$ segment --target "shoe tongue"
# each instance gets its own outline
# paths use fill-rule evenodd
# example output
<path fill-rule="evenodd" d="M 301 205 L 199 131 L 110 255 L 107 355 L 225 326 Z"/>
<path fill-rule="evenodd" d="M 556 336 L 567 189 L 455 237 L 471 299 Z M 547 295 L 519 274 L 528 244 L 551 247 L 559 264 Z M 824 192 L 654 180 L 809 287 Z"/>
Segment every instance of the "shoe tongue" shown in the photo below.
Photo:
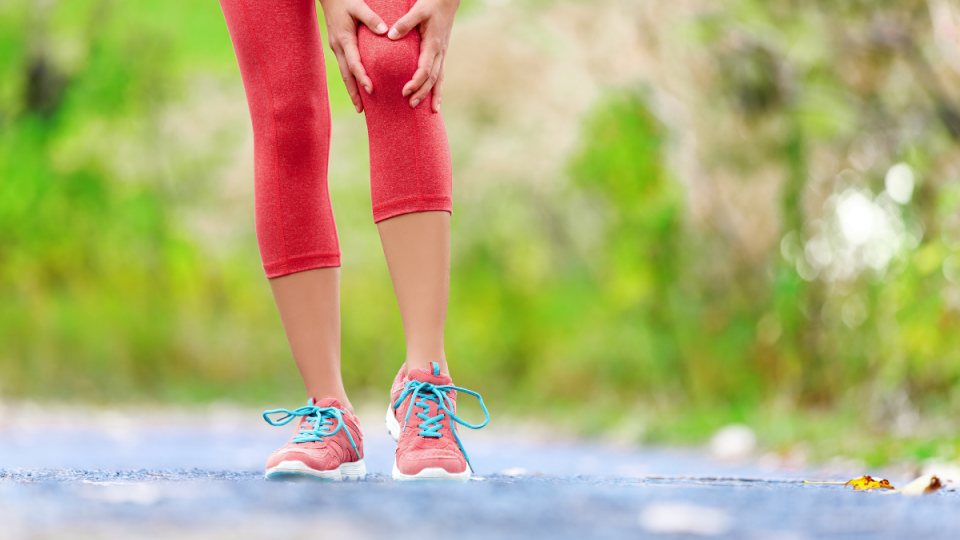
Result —
<path fill-rule="evenodd" d="M 324 408 L 331 407 L 343 410 L 341 402 L 337 398 L 327 397 L 329 398 L 324 398 L 318 401 L 314 398 L 315 406 Z"/>
<path fill-rule="evenodd" d="M 409 369 L 406 379 L 408 381 L 415 380 L 421 382 L 428 382 L 435 385 L 452 385 L 452 380 L 449 375 L 441 373 L 435 375 L 426 369 L 418 368 Z"/>

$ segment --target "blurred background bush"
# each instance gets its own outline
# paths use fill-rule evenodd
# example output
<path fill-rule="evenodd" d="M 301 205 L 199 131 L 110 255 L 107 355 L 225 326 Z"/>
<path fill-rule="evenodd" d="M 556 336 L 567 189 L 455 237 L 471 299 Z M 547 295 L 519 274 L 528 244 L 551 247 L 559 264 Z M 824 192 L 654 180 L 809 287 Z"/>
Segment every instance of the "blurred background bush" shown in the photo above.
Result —
<path fill-rule="evenodd" d="M 765 445 L 785 450 L 804 440 L 814 455 L 857 454 L 875 463 L 898 457 L 957 457 L 960 386 L 960 12 L 949 0 L 823 1 L 473 0 L 462 3 L 447 65 L 444 108 L 454 158 L 453 275 L 447 349 L 458 383 L 483 393 L 494 414 L 537 416 L 582 432 L 609 432 L 626 441 L 695 442 L 730 421 L 755 427 Z M 234 53 L 218 3 L 181 0 L 2 0 L 0 4 L 0 397 L 113 403 L 229 400 L 289 407 L 301 401 L 302 391 L 260 264 L 253 227 L 252 133 Z M 353 111 L 326 50 L 334 122 L 330 184 L 344 253 L 342 290 L 344 374 L 348 389 L 362 399 L 380 400 L 404 354 L 400 321 L 370 210 L 365 124 Z"/>

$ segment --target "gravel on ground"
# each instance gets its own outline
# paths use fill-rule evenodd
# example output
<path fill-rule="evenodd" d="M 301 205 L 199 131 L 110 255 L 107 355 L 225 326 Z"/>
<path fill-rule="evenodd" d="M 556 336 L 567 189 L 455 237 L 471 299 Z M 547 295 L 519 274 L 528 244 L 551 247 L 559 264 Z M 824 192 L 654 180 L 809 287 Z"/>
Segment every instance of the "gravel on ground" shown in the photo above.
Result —
<path fill-rule="evenodd" d="M 289 438 L 288 430 L 259 425 L 242 410 L 202 416 L 109 411 L 75 413 L 8 406 L 0 408 L 0 538 L 158 538 L 421 538 L 435 536 L 465 538 L 731 538 L 793 540 L 820 538 L 879 539 L 913 537 L 923 540 L 960 537 L 960 495 L 950 490 L 915 498 L 881 492 L 855 492 L 840 485 L 804 485 L 803 479 L 849 478 L 864 471 L 792 470 L 762 467 L 755 460 L 733 464 L 718 462 L 701 450 L 635 447 L 530 434 L 530 429 L 463 433 L 477 475 L 468 483 L 397 484 L 389 476 L 394 444 L 382 431 L 375 412 L 363 416 L 369 478 L 360 482 L 264 482 L 262 459 Z"/>

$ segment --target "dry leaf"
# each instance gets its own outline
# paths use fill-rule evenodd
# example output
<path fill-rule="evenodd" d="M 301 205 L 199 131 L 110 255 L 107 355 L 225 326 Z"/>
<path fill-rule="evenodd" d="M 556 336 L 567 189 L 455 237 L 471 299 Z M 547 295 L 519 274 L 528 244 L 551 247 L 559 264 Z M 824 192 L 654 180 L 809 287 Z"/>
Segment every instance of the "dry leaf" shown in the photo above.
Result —
<path fill-rule="evenodd" d="M 851 480 L 844 484 L 844 486 L 852 486 L 856 491 L 864 490 L 887 489 L 893 490 L 894 488 L 887 479 L 874 479 L 867 475 Z"/>
<path fill-rule="evenodd" d="M 905 486 L 898 491 L 905 496 L 916 496 L 933 493 L 942 488 L 942 484 L 939 478 L 933 475 L 925 475 L 916 479 Z"/>

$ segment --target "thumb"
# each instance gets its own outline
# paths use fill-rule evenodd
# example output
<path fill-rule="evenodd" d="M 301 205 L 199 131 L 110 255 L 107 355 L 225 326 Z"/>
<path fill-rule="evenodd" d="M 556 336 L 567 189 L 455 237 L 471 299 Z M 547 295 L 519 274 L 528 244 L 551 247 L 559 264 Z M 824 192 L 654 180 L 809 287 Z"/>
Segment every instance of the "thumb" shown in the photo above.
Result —
<path fill-rule="evenodd" d="M 412 9 L 395 23 L 388 33 L 388 37 L 393 40 L 401 39 L 427 18 L 422 11 L 418 9 L 416 3 Z"/>
<path fill-rule="evenodd" d="M 359 3 L 353 16 L 369 28 L 373 33 L 381 35 L 387 31 L 387 26 L 379 16 L 364 2 L 359 2 Z"/>

